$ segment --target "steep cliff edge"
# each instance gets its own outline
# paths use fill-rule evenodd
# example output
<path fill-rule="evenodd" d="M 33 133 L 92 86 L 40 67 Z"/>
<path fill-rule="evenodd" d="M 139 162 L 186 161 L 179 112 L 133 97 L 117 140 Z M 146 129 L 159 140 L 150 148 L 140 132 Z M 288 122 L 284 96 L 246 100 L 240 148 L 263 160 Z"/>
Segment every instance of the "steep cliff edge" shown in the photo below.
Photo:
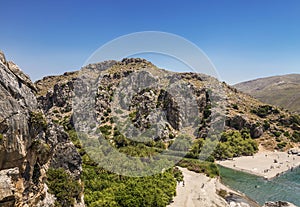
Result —
<path fill-rule="evenodd" d="M 49 168 L 63 168 L 78 181 L 81 170 L 81 159 L 75 148 L 62 128 L 52 123 L 51 120 L 47 120 L 42 110 L 39 109 L 36 97 L 36 88 L 27 75 L 22 72 L 17 65 L 12 62 L 7 62 L 3 53 L 0 53 L 0 151 L 0 206 L 54 206 L 55 198 L 47 192 L 46 175 Z M 69 155 L 65 156 L 66 147 Z M 78 203 L 82 202 L 79 198 Z"/>

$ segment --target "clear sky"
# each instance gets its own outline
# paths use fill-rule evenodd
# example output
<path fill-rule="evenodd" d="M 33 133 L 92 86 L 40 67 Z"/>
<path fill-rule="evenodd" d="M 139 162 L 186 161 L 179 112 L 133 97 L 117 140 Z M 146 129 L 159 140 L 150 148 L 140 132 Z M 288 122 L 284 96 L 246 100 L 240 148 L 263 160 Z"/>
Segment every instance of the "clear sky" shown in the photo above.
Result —
<path fill-rule="evenodd" d="M 193 42 L 205 52 L 215 65 L 222 80 L 231 84 L 255 78 L 281 74 L 300 73 L 300 1 L 296 0 L 209 0 L 205 1 L 197 0 L 192 1 L 162 0 L 122 0 L 118 1 L 112 0 L 84 0 L 38 1 L 2 0 L 0 4 L 0 50 L 4 51 L 7 58 L 16 62 L 34 81 L 46 75 L 60 74 L 66 71 L 77 70 L 96 49 L 110 40 L 129 33 L 143 31 L 162 31 L 177 34 Z"/>

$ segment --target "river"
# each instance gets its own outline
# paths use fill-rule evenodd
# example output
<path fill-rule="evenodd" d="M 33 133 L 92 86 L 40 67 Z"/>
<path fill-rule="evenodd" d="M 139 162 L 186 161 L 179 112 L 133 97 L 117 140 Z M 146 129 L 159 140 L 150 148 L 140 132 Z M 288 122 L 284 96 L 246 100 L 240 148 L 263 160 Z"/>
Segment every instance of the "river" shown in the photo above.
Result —
<path fill-rule="evenodd" d="M 279 200 L 286 201 L 296 204 L 294 205 L 300 206 L 300 168 L 297 168 L 271 180 L 266 180 L 260 177 L 243 172 L 237 171 L 220 166 L 219 165 L 221 178 L 223 183 L 229 187 L 235 190 L 243 193 L 260 204 L 264 204 L 266 201 L 277 201 Z"/>

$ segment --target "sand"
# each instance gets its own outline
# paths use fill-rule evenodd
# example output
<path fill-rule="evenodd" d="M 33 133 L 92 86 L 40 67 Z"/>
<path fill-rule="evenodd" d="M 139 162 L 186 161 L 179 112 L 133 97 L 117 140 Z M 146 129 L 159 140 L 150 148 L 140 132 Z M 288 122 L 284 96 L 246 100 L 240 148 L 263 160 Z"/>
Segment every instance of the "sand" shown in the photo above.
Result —
<path fill-rule="evenodd" d="M 216 191 L 221 188 L 230 191 L 224 186 L 215 178 L 210 178 L 203 174 L 196 173 L 188 170 L 185 168 L 181 168 L 179 167 L 182 172 L 184 176 L 184 183 L 179 183 L 176 190 L 177 194 L 172 203 L 167 207 L 209 207 L 220 206 L 224 207 L 229 206 L 224 199 L 217 195 Z"/>
<path fill-rule="evenodd" d="M 215 162 L 218 164 L 225 167 L 232 168 L 232 169 L 246 172 L 269 179 L 273 178 L 285 172 L 293 169 L 300 166 L 300 156 L 294 155 L 290 155 L 285 152 L 260 152 L 252 156 L 248 156 L 233 158 L 233 160 L 219 161 Z"/>

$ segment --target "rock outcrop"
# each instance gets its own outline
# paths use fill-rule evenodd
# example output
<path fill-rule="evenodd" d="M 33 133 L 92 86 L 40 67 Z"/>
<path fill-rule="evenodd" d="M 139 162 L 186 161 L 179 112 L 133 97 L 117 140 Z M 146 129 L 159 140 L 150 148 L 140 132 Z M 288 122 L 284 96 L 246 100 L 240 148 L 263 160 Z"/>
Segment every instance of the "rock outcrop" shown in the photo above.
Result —
<path fill-rule="evenodd" d="M 69 139 L 67 134 L 52 123 L 51 120 L 47 120 L 43 112 L 38 105 L 38 101 L 36 97 L 36 88 L 27 75 L 22 72 L 17 65 L 12 62 L 7 62 L 3 53 L 0 53 L 0 130 L 0 206 L 35 206 L 43 201 L 47 196 L 46 174 L 49 167 L 62 167 L 78 180 L 81 169 L 81 159 L 72 143 Z M 54 206 L 55 197 L 49 200 L 43 206 Z M 66 150 L 69 154 L 62 159 L 62 155 Z"/>
<path fill-rule="evenodd" d="M 275 202 L 266 202 L 264 206 L 262 207 L 297 207 L 291 203 L 283 201 L 277 201 Z"/>

